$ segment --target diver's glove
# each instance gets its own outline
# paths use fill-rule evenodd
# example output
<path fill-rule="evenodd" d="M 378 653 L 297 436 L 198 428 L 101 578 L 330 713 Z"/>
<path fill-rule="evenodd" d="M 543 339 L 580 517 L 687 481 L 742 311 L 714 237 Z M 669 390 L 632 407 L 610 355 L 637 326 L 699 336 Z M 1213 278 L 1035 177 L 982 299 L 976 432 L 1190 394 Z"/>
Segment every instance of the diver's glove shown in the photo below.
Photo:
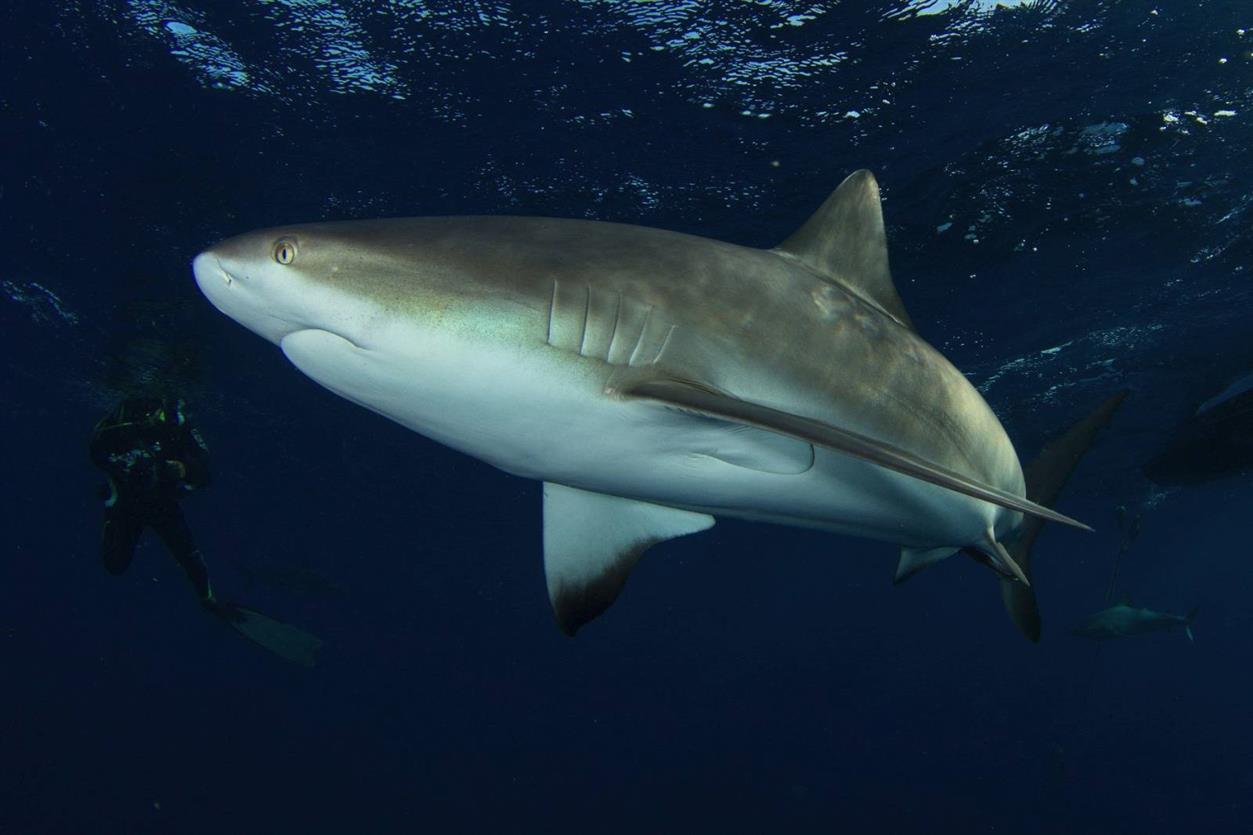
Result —
<path fill-rule="evenodd" d="M 157 464 L 157 480 L 162 486 L 181 487 L 185 489 L 190 489 L 184 481 L 187 473 L 186 465 L 182 461 L 175 459 L 164 459 Z"/>
<path fill-rule="evenodd" d="M 96 492 L 98 498 L 104 503 L 106 507 L 111 507 L 116 504 L 118 493 L 115 483 L 111 477 L 109 479 L 98 484 Z"/>

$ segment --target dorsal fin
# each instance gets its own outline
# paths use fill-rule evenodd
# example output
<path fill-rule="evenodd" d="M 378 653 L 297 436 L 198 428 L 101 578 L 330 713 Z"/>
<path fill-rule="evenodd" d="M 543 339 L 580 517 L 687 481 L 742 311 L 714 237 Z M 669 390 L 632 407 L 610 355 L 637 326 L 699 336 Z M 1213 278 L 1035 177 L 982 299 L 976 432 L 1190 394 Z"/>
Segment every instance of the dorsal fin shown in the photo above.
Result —
<path fill-rule="evenodd" d="M 821 275 L 836 280 L 879 307 L 907 327 L 914 327 L 894 286 L 889 267 L 888 254 L 878 186 L 872 172 L 862 169 L 848 176 L 801 228 L 775 249 L 793 256 Z"/>

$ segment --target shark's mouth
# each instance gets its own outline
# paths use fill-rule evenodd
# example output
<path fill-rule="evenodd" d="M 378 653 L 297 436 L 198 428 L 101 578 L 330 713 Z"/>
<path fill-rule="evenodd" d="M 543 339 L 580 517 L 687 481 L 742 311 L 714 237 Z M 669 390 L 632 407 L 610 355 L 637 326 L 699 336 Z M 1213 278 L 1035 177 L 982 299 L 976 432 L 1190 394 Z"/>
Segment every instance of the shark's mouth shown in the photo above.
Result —
<path fill-rule="evenodd" d="M 283 339 L 279 340 L 279 344 L 293 337 L 304 340 L 315 339 L 330 343 L 334 341 L 347 342 L 345 346 L 358 351 L 365 351 L 367 347 L 339 331 L 334 331 L 327 327 L 311 327 L 299 324 L 283 335 Z"/>
<path fill-rule="evenodd" d="M 350 349 L 358 351 L 366 350 L 364 347 L 343 334 L 326 328 L 302 326 L 294 326 L 278 340 L 279 345 L 286 351 L 290 343 L 297 342 L 308 345 L 320 345 L 337 350 L 344 349 Z"/>
<path fill-rule="evenodd" d="M 368 408 L 374 408 L 370 397 L 363 396 L 363 392 L 372 389 L 368 381 L 371 377 L 370 371 L 374 357 L 373 352 L 362 350 L 353 342 L 337 334 L 318 328 L 304 328 L 292 331 L 277 341 L 285 357 L 300 371 L 318 383 L 339 395 Z"/>

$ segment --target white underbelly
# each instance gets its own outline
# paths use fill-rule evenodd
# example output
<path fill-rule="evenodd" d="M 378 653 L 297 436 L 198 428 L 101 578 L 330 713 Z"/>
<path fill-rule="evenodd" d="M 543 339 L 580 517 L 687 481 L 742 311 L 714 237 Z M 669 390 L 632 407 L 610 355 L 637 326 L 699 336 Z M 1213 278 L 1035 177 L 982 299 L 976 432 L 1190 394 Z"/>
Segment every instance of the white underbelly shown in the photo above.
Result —
<path fill-rule="evenodd" d="M 303 372 L 331 390 L 436 441 L 520 476 L 720 515 L 831 530 L 917 547 L 962 546 L 980 541 L 997 516 L 994 506 L 829 450 L 812 448 L 800 441 L 683 413 L 656 404 L 612 399 L 603 395 L 603 385 L 575 363 L 531 361 L 520 367 L 517 357 L 466 356 L 450 362 L 426 355 L 364 350 L 325 331 L 301 331 L 282 340 L 283 352 Z M 439 376 L 437 369 L 457 369 L 455 376 Z"/>
<path fill-rule="evenodd" d="M 984 502 L 879 467 L 841 453 L 820 448 L 813 450 L 812 467 L 797 473 L 768 472 L 706 453 L 720 442 L 720 432 L 702 433 L 698 425 L 680 449 L 654 442 L 654 436 L 642 431 L 635 439 L 626 424 L 620 436 L 624 455 L 579 456 L 564 466 L 518 474 L 604 493 L 627 496 L 722 516 L 828 530 L 916 547 L 961 546 L 983 541 L 999 510 Z"/>

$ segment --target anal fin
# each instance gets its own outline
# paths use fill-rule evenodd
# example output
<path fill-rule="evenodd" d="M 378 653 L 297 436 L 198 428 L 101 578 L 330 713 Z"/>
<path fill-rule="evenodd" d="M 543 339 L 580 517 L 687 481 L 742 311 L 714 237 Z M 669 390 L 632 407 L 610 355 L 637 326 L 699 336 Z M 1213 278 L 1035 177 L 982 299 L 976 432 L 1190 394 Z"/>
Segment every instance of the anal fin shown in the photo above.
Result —
<path fill-rule="evenodd" d="M 603 613 L 614 601 L 625 584 L 630 572 L 645 551 L 659 542 L 708 529 L 715 521 L 713 516 L 625 498 L 592 492 L 547 482 L 544 486 L 544 564 L 548 591 L 556 622 L 565 634 L 572 636 L 584 625 Z"/>

